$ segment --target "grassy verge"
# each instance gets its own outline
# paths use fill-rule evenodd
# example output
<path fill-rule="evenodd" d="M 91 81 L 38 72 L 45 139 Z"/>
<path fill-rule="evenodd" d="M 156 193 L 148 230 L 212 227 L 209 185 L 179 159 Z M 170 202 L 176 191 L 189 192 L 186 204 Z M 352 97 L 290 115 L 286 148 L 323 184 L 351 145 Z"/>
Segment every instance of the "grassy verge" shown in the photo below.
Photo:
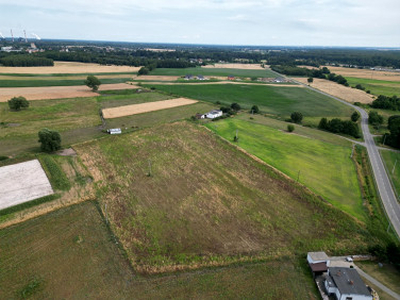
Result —
<path fill-rule="evenodd" d="M 226 105 L 236 102 L 246 109 L 250 109 L 253 105 L 257 105 L 262 112 L 280 116 L 284 118 L 289 117 L 291 113 L 297 111 L 302 113 L 306 117 L 349 117 L 353 111 L 351 108 L 343 104 L 328 97 L 307 89 L 298 87 L 280 87 L 264 85 L 233 85 L 227 84 L 205 85 L 187 85 L 182 84 L 178 85 L 151 85 L 157 89 L 172 94 L 199 100 Z"/>
<path fill-rule="evenodd" d="M 209 128 L 231 142 L 238 129 L 239 141 L 237 145 L 296 180 L 302 183 L 331 202 L 331 203 L 361 220 L 365 220 L 365 213 L 362 204 L 361 193 L 358 184 L 355 168 L 351 161 L 351 146 L 343 147 L 297 135 L 296 131 L 292 134 L 287 133 L 286 129 L 278 130 L 259 124 L 231 118 L 207 124 Z"/>
<path fill-rule="evenodd" d="M 52 186 L 55 190 L 67 191 L 71 188 L 71 184 L 61 167 L 57 161 L 56 157 L 51 155 L 41 155 L 38 157 L 47 175 Z"/>
<path fill-rule="evenodd" d="M 386 170 L 391 180 L 393 186 L 396 192 L 398 199 L 400 196 L 400 152 L 397 152 L 381 150 L 380 152 L 385 164 L 386 168 Z"/>
<path fill-rule="evenodd" d="M 382 264 L 382 268 L 378 264 L 378 262 L 366 261 L 361 261 L 356 263 L 358 267 L 377 280 L 389 288 L 396 293 L 400 295 L 400 274 L 398 270 L 389 264 Z"/>

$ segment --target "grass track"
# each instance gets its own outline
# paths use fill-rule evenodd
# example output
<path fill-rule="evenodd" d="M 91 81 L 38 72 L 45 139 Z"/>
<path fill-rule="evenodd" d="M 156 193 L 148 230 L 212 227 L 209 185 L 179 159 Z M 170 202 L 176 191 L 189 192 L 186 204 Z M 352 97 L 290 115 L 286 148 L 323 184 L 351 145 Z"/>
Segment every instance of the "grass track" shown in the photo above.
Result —
<path fill-rule="evenodd" d="M 299 177 L 299 181 L 331 202 L 336 206 L 361 220 L 365 220 L 365 214 L 362 205 L 361 193 L 358 183 L 355 167 L 350 157 L 351 147 L 339 146 L 304 137 L 278 130 L 262 125 L 240 120 L 235 118 L 222 120 L 214 123 L 210 123 L 206 126 L 228 140 L 232 141 L 236 131 L 239 130 L 239 146 L 275 167 L 295 180 Z"/>

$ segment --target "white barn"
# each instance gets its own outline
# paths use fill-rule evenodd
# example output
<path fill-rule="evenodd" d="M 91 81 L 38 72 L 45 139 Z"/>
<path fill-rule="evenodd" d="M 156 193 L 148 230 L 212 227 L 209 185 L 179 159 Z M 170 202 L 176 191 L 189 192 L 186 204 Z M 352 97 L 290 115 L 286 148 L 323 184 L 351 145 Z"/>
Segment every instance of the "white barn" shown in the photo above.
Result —
<path fill-rule="evenodd" d="M 207 118 L 212 119 L 219 117 L 223 115 L 223 112 L 220 110 L 213 110 L 209 112 L 206 115 Z"/>

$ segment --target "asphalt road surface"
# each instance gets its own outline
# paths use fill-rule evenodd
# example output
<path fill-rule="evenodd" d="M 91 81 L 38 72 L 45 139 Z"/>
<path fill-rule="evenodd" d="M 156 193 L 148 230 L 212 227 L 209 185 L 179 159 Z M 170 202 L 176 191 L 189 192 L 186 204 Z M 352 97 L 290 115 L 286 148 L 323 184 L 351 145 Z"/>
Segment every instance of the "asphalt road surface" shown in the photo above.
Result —
<path fill-rule="evenodd" d="M 400 238 L 400 207 L 391 184 L 378 149 L 369 130 L 368 123 L 368 113 L 363 109 L 338 98 L 299 82 L 295 81 L 295 82 L 305 86 L 310 89 L 334 99 L 354 108 L 361 114 L 361 126 L 364 137 L 365 143 L 378 189 L 383 205 L 393 228 L 397 234 L 398 238 Z"/>

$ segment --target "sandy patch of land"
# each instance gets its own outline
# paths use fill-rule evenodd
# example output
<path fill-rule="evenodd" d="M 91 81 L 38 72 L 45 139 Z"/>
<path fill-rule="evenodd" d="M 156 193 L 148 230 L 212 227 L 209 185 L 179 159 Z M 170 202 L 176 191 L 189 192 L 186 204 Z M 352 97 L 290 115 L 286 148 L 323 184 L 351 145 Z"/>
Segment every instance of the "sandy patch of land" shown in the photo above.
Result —
<path fill-rule="evenodd" d="M 181 77 L 179 76 L 174 76 L 156 75 L 142 75 L 140 76 L 135 76 L 134 75 L 133 80 L 153 81 L 175 81 L 179 79 Z"/>
<path fill-rule="evenodd" d="M 84 86 L 57 86 L 53 87 L 30 87 L 8 88 L 0 88 L 0 102 L 5 102 L 9 100 L 13 97 L 22 96 L 29 100 L 61 99 L 66 98 L 87 97 L 98 96 L 99 94 L 91 91 L 88 87 Z M 137 86 L 123 83 L 117 84 L 105 84 L 101 85 L 99 89 L 100 91 L 109 90 L 113 90 L 134 89 L 138 88 Z"/>
<path fill-rule="evenodd" d="M 351 77 L 371 79 L 377 80 L 396 81 L 400 81 L 400 72 L 379 71 L 377 70 L 363 69 L 351 68 L 337 67 L 327 66 L 332 73 L 340 74 L 341 75 L 345 77 Z"/>
<path fill-rule="evenodd" d="M 54 66 L 44 67 L 6 67 L 0 66 L 0 73 L 25 74 L 60 74 L 89 73 L 105 73 L 128 72 L 137 72 L 141 67 L 120 66 L 108 65 L 102 65 L 89 63 L 69 62 L 54 62 Z"/>
<path fill-rule="evenodd" d="M 123 106 L 105 109 L 103 109 L 103 116 L 105 119 L 114 118 L 138 114 L 170 108 L 187 105 L 195 103 L 199 101 L 185 98 L 177 98 L 175 99 L 152 102 L 130 105 Z"/>
<path fill-rule="evenodd" d="M 351 103 L 357 102 L 364 103 L 370 103 L 374 100 L 373 96 L 372 96 L 361 90 L 356 89 L 344 86 L 334 82 L 327 80 L 314 78 L 313 82 L 310 86 L 317 89 Z M 293 78 L 302 83 L 307 84 L 307 78 Z"/>
<path fill-rule="evenodd" d="M 54 193 L 48 179 L 38 160 L 34 160 L 26 162 L 3 167 L 0 168 L 0 210 L 9 207 L 52 194 Z"/>
<path fill-rule="evenodd" d="M 218 64 L 202 66 L 202 68 L 224 68 L 237 69 L 256 70 L 262 70 L 265 68 L 262 68 L 260 64 L 251 64 L 233 63 L 225 63 L 227 64 L 221 63 L 216 63 Z"/>

